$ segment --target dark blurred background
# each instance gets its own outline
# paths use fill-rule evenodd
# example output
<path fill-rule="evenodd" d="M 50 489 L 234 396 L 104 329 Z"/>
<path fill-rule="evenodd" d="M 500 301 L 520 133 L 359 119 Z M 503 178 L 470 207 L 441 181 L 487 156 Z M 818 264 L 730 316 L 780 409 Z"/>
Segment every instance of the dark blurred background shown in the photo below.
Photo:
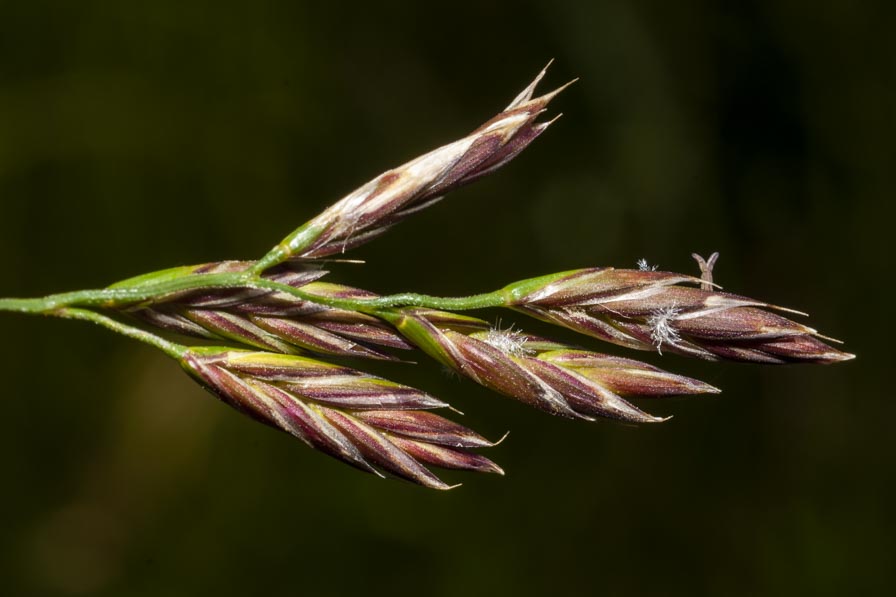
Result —
<path fill-rule="evenodd" d="M 689 253 L 722 252 L 715 277 L 726 289 L 811 312 L 810 324 L 845 342 L 857 361 L 830 367 L 762 367 L 711 364 L 646 354 L 641 357 L 724 388 L 723 395 L 641 404 L 674 419 L 642 428 L 557 420 L 440 373 L 433 364 L 378 366 L 376 372 L 429 390 L 467 413 L 463 421 L 493 438 L 513 431 L 490 455 L 507 469 L 507 477 L 444 474 L 464 487 L 444 494 L 363 475 L 238 415 L 207 395 L 160 353 L 86 324 L 2 314 L 0 465 L 7 480 L 0 496 L 0 592 L 4 595 L 502 594 L 879 595 L 894 579 L 893 385 L 885 376 L 894 329 L 889 298 L 896 134 L 896 54 L 887 2 L 770 0 L 748 3 L 614 1 L 478 3 L 155 2 L 0 1 L 0 296 L 28 296 L 99 286 L 148 270 L 220 259 L 258 257 L 295 226 L 379 172 L 465 134 L 505 106 L 551 57 L 556 59 L 543 89 L 582 77 L 551 106 L 565 116 L 506 170 L 460 192 L 353 254 L 367 265 L 334 267 L 333 279 L 383 292 L 409 290 L 452 295 L 489 289 L 521 277 L 598 264 L 632 268 L 639 257 L 670 271 L 697 272 Z"/>

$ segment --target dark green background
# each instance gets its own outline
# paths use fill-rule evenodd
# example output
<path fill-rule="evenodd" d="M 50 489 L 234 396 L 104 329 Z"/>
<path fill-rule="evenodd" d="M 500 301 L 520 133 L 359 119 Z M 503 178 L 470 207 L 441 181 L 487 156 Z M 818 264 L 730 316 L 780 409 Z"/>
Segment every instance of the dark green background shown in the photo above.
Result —
<path fill-rule="evenodd" d="M 381 171 L 467 133 L 502 108 L 552 56 L 556 61 L 545 87 L 582 77 L 551 106 L 566 115 L 513 164 L 353 253 L 368 264 L 333 268 L 336 279 L 378 290 L 458 294 L 491 288 L 521 277 L 595 264 L 631 267 L 641 257 L 672 271 L 696 272 L 689 253 L 721 251 L 716 278 L 726 289 L 809 311 L 811 325 L 846 341 L 859 360 L 834 367 L 756 367 L 643 356 L 722 387 L 723 395 L 645 404 L 649 411 L 676 416 L 664 425 L 639 428 L 558 420 L 441 374 L 433 364 L 381 366 L 376 371 L 429 390 L 466 412 L 465 422 L 494 438 L 511 429 L 509 440 L 489 453 L 507 469 L 507 477 L 445 474 L 464 487 L 444 494 L 363 475 L 237 415 L 204 393 L 159 353 L 86 324 L 0 315 L 3 416 L 0 420 L 0 463 L 6 483 L 0 497 L 0 593 L 5 595 L 530 594 L 842 595 L 879 593 L 894 580 L 893 437 L 891 272 L 896 88 L 892 14 L 873 2 L 771 0 L 750 3 L 678 2 L 337 3 L 307 2 L 6 2 L 0 3 L 0 296 L 27 296 L 90 287 L 170 265 L 259 256 L 293 227 Z"/>

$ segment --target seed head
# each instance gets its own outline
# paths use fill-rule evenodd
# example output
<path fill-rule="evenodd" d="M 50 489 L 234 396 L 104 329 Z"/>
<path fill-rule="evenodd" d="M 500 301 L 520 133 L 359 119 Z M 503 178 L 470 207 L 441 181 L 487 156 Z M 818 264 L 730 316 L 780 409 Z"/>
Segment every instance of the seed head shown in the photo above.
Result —
<path fill-rule="evenodd" d="M 462 331 L 431 321 L 427 312 L 413 309 L 402 309 L 394 315 L 393 321 L 397 328 L 419 347 L 448 367 L 490 389 L 556 415 L 590 420 L 598 416 L 634 422 L 657 422 L 663 420 L 647 414 L 622 398 L 622 394 L 630 396 L 651 396 L 718 391 L 699 381 L 671 374 L 638 362 L 574 349 L 568 346 L 516 332 L 510 344 L 505 333 L 496 341 L 496 330 Z"/>
<path fill-rule="evenodd" d="M 565 86 L 539 97 L 533 98 L 536 85 L 544 75 L 544 69 L 528 87 L 503 111 L 463 138 L 434 150 L 407 163 L 384 173 L 352 192 L 302 227 L 302 234 L 294 233 L 285 242 L 292 254 L 305 257 L 319 257 L 343 252 L 374 239 L 405 218 L 439 201 L 445 194 L 496 170 L 514 158 L 547 128 L 552 122 L 536 122 L 549 103 Z"/>
<path fill-rule="evenodd" d="M 384 472 L 430 488 L 450 489 L 424 465 L 504 474 L 496 464 L 471 450 L 495 445 L 473 431 L 427 410 L 448 405 L 418 390 L 348 368 L 298 356 L 217 348 L 193 348 L 182 359 L 182 366 L 204 386 L 232 407 L 265 424 L 293 435 L 312 447 L 362 470 L 380 475 Z"/>
<path fill-rule="evenodd" d="M 839 351 L 821 340 L 829 340 L 813 329 L 793 321 L 775 312 L 797 312 L 745 297 L 698 287 L 709 282 L 699 278 L 666 272 L 604 268 L 593 268 L 573 271 L 524 281 L 509 286 L 504 290 L 514 308 L 543 320 L 570 328 L 588 335 L 634 349 L 667 351 L 711 360 L 724 359 L 769 363 L 803 362 L 830 363 L 852 359 L 853 355 Z"/>

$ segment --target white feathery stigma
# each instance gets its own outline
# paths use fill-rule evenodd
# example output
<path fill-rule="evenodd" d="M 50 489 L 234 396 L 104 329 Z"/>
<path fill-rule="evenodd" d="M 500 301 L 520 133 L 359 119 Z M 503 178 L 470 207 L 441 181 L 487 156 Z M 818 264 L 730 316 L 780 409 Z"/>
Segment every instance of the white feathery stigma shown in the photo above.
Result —
<path fill-rule="evenodd" d="M 524 356 L 533 352 L 533 351 L 525 346 L 528 338 L 522 331 L 513 329 L 512 326 L 505 329 L 501 329 L 500 324 L 494 328 L 489 329 L 482 338 L 484 342 L 512 356 Z"/>
<path fill-rule="evenodd" d="M 642 258 L 637 261 L 638 270 L 643 271 L 656 271 L 658 266 L 649 264 L 646 259 Z"/>
<path fill-rule="evenodd" d="M 674 345 L 682 340 L 677 330 L 672 326 L 672 322 L 677 318 L 680 312 L 676 306 L 670 306 L 653 311 L 646 321 L 651 329 L 651 339 L 656 347 L 659 354 L 662 354 L 661 348 L 664 343 Z"/>

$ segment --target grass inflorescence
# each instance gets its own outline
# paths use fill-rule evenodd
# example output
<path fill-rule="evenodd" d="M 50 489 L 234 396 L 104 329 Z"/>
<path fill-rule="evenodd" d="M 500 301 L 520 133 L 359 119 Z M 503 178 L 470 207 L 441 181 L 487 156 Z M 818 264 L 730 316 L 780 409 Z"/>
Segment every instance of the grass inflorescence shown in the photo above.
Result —
<path fill-rule="evenodd" d="M 766 302 L 720 291 L 711 278 L 717 253 L 706 260 L 696 255 L 701 277 L 660 271 L 642 259 L 636 269 L 592 268 L 557 273 L 512 283 L 494 291 L 466 297 L 434 297 L 410 292 L 387 296 L 327 281 L 322 258 L 343 253 L 377 237 L 410 216 L 438 202 L 446 194 L 502 167 L 524 150 L 554 121 L 539 119 L 563 87 L 540 96 L 534 96 L 544 70 L 507 107 L 470 134 L 378 176 L 299 227 L 258 260 L 218 262 L 148 273 L 101 289 L 70 292 L 34 299 L 0 299 L 0 310 L 86 320 L 154 346 L 175 359 L 200 384 L 236 410 L 264 424 L 293 435 L 311 447 L 366 472 L 397 477 L 434 489 L 450 489 L 429 467 L 504 474 L 500 467 L 477 451 L 496 445 L 473 431 L 432 411 L 450 406 L 425 392 L 327 360 L 332 356 L 409 362 L 414 354 L 427 355 L 457 374 L 496 392 L 552 414 L 580 420 L 614 419 L 632 423 L 663 422 L 628 401 L 633 398 L 719 392 L 714 386 L 634 360 L 560 343 L 528 333 L 516 326 L 501 327 L 459 312 L 487 308 L 509 309 L 623 347 L 715 360 L 732 360 L 759 363 L 834 363 L 854 357 L 830 345 L 836 342 L 786 316 L 798 313 Z"/>

